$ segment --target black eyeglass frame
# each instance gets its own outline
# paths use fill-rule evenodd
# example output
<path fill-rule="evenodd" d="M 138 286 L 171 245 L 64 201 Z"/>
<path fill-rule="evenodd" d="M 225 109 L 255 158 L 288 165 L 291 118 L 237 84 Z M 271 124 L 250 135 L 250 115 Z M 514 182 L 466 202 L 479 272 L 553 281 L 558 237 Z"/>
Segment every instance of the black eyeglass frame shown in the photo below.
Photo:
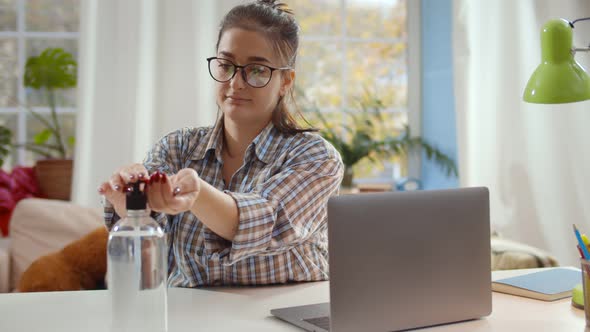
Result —
<path fill-rule="evenodd" d="M 244 65 L 237 65 L 232 61 L 224 58 L 214 57 L 210 57 L 206 59 L 208 63 L 208 68 L 210 76 L 216 81 L 222 83 L 228 82 L 232 80 L 235 76 L 239 69 L 243 79 L 245 83 L 254 88 L 262 88 L 268 85 L 272 79 L 273 72 L 277 70 L 291 70 L 291 67 L 281 67 L 277 68 L 262 64 L 258 63 L 251 63 Z M 268 81 L 262 86 L 253 86 L 248 82 L 244 68 L 251 65 L 254 65 L 266 67 L 266 68 L 270 69 L 270 75 Z M 226 80 L 222 81 L 215 78 L 211 71 L 211 60 L 221 60 L 226 61 L 232 64 L 235 68 L 235 70 L 230 78 Z"/>

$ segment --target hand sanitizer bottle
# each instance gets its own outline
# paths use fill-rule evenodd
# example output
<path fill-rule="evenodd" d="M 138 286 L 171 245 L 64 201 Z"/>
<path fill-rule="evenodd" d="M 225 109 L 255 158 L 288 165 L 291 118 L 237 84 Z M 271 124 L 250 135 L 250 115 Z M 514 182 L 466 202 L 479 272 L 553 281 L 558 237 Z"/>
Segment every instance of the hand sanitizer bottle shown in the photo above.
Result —
<path fill-rule="evenodd" d="M 112 227 L 109 236 L 107 250 L 108 277 L 107 281 L 112 310 L 112 331 L 139 331 L 143 332 L 152 331 L 162 332 L 167 331 L 167 248 L 165 234 L 160 226 L 149 215 L 147 208 L 147 198 L 144 190 L 146 184 L 138 181 L 126 194 L 127 217 L 120 220 Z"/>

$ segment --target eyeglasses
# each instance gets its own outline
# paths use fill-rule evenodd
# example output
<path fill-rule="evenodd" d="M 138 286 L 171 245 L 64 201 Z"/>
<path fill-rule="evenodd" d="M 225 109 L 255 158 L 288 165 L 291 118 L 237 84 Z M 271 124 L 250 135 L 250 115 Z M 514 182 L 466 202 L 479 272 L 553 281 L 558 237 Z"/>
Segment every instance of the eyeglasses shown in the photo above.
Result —
<path fill-rule="evenodd" d="M 267 85 L 270 81 L 272 77 L 272 73 L 276 70 L 288 70 L 292 68 L 288 67 L 276 68 L 260 64 L 252 63 L 242 66 L 234 64 L 232 61 L 225 59 L 215 57 L 207 58 L 209 71 L 212 78 L 220 83 L 227 82 L 233 79 L 239 69 L 241 69 L 241 75 L 245 82 L 252 87 L 257 88 L 261 88 Z"/>

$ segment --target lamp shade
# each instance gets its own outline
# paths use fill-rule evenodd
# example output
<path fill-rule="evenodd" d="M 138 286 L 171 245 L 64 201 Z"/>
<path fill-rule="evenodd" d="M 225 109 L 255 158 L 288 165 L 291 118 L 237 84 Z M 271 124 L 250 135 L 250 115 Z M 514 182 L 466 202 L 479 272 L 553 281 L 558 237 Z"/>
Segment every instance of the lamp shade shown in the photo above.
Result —
<path fill-rule="evenodd" d="M 576 62 L 572 51 L 573 39 L 572 29 L 568 21 L 561 19 L 549 20 L 544 26 L 541 33 L 542 62 L 536 69 L 530 78 L 524 91 L 523 100 L 527 102 L 548 104 L 576 102 L 590 99 L 590 78 L 584 68 Z"/>

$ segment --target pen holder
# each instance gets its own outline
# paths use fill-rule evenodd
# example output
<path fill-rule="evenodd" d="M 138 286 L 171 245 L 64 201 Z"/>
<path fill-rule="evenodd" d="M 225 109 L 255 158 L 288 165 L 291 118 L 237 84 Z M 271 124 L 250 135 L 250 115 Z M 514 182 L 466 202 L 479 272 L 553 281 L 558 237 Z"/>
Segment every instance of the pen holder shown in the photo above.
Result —
<path fill-rule="evenodd" d="M 581 265 L 582 276 L 583 286 L 584 307 L 586 326 L 590 328 L 590 261 L 582 258 L 580 261 Z"/>

